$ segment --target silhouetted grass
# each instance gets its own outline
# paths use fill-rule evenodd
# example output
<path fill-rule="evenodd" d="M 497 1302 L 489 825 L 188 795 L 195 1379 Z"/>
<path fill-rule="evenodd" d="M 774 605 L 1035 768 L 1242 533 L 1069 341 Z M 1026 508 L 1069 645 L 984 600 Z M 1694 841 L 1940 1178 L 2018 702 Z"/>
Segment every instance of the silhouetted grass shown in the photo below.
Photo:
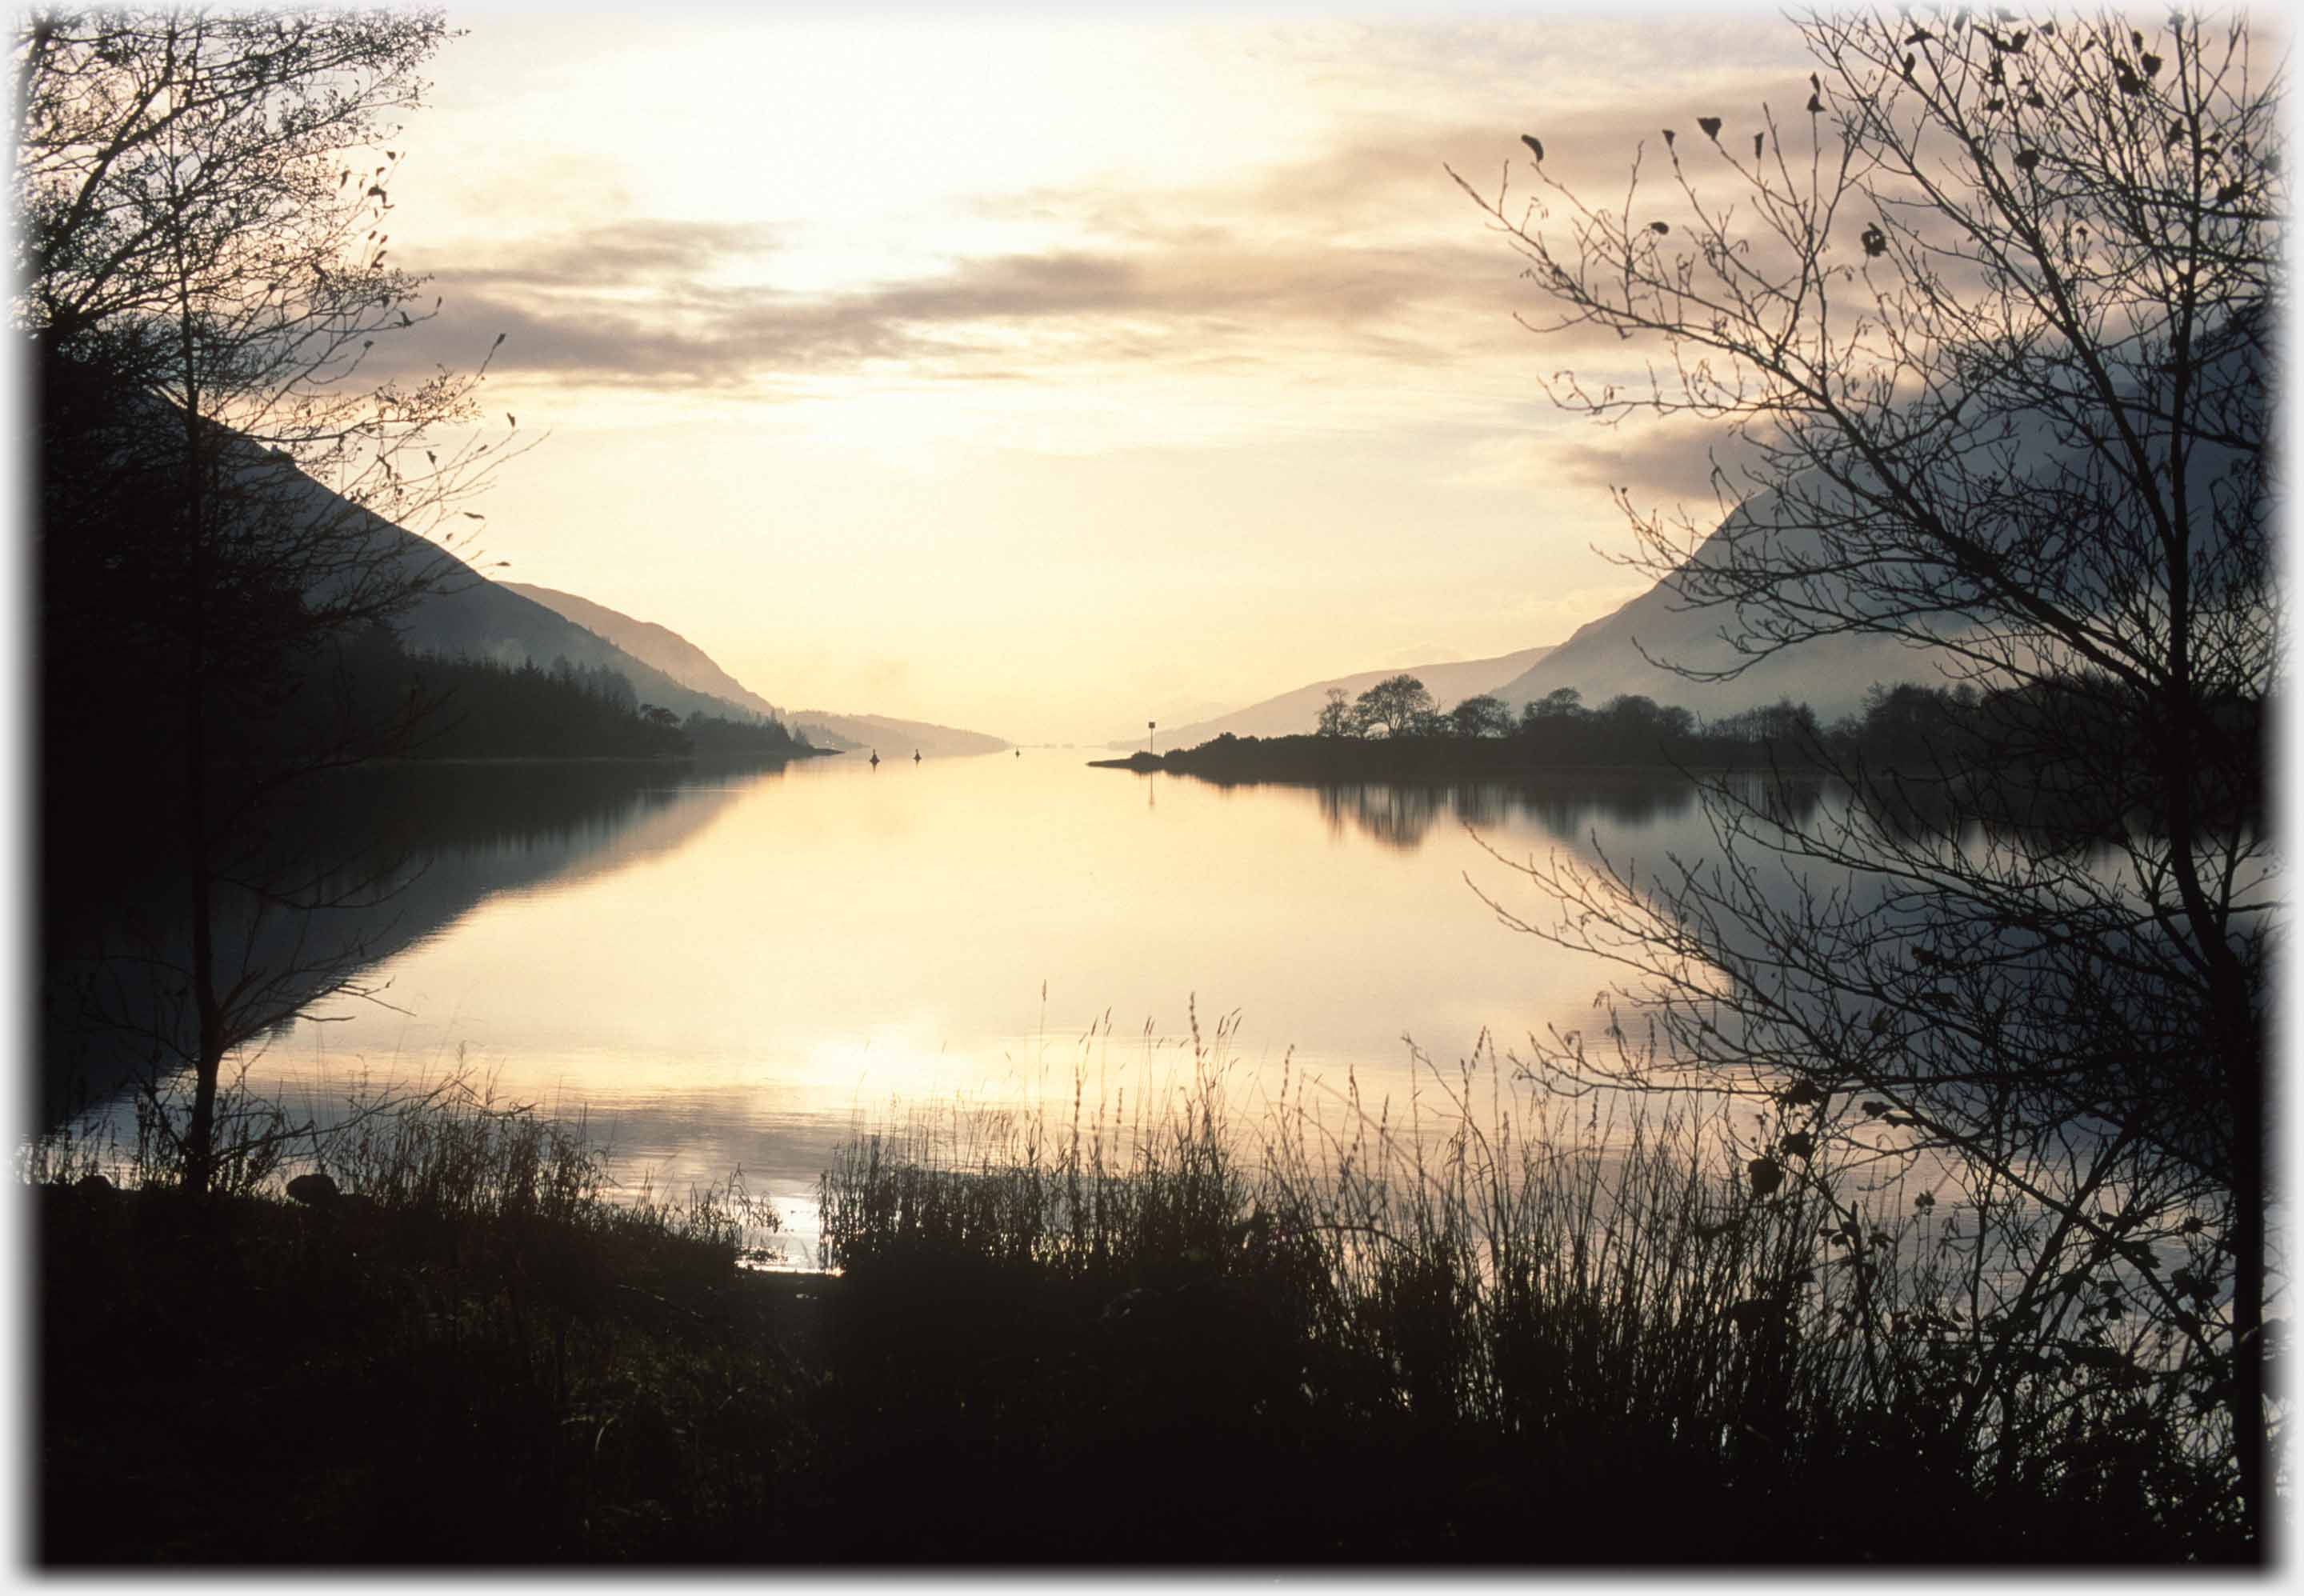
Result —
<path fill-rule="evenodd" d="M 132 1183 L 116 1187 L 95 1170 L 100 1150 L 51 1147 L 27 1172 L 38 1181 L 41 1404 L 38 1557 L 47 1562 L 479 1562 L 731 1555 L 724 1535 L 766 1524 L 798 1424 L 792 1371 L 760 1295 L 733 1290 L 741 1240 L 764 1220 L 738 1182 L 680 1197 L 611 1190 L 606 1150 L 572 1125 L 455 1087 L 411 1102 L 370 1104 L 248 1193 L 194 1202 L 148 1156 L 112 1166 Z M 312 1204 L 283 1201 L 282 1182 L 318 1164 L 337 1185 Z"/>
<path fill-rule="evenodd" d="M 1962 1422 L 1963 1372 L 1979 1329 L 1960 1317 L 1932 1216 L 1890 1191 L 1835 1201 L 1834 1176 L 1756 1198 L 1724 1120 L 1664 1099 L 1618 1108 L 1517 1100 L 1487 1056 L 1445 1076 L 1405 1112 L 1284 1092 L 1249 1137 L 1230 1118 L 1215 1048 L 1195 1045 L 1195 1071 L 1164 1111 L 1118 1127 L 1074 1101 L 1072 1118 L 929 1116 L 855 1140 L 821 1182 L 825 1257 L 846 1268 L 840 1371 L 877 1406 L 843 1415 L 876 1473 L 935 1496 L 916 1555 L 1261 1558 L 1450 1558 L 1519 1561 L 2096 1560 L 2231 1555 L 2181 1447 L 2146 1441 L 2133 1392 L 2080 1371 L 2032 1372 L 2054 1426 L 1987 1439 Z M 996 1480 L 1042 1502 L 1041 1541 L 1019 1541 L 978 1483 Z"/>
<path fill-rule="evenodd" d="M 1172 1091 L 1090 1107 L 1083 1071 L 1066 1115 L 929 1109 L 852 1142 L 821 1183 L 826 1276 L 766 1276 L 735 1267 L 758 1215 L 739 1184 L 673 1201 L 612 1188 L 606 1150 L 573 1125 L 462 1089 L 358 1111 L 210 1202 L 184 1200 L 148 1135 L 136 1156 L 57 1141 L 26 1160 L 39 1218 L 39 1558 L 80 1562 L 1351 1562 L 1620 1564 L 2177 1559 L 2232 1555 L 2176 1445 L 2139 1420 L 2134 1387 L 2079 1369 L 2037 1371 L 2038 1428 L 1986 1450 L 1959 1414 L 1974 1337 L 1937 1278 L 1931 1216 L 1888 1192 L 1838 1204 L 1834 1176 L 1756 1198 L 1724 1121 L 1661 1099 L 1642 1111 L 1520 1098 L 1485 1051 L 1400 1106 L 1321 1094 L 1293 1077 L 1250 1116 L 1229 1088 L 1221 1025 Z M 282 1182 L 321 1167 L 337 1189 L 313 1204 L 281 1201 Z M 89 1178 L 100 1165 L 142 1178 L 124 1187 Z"/>

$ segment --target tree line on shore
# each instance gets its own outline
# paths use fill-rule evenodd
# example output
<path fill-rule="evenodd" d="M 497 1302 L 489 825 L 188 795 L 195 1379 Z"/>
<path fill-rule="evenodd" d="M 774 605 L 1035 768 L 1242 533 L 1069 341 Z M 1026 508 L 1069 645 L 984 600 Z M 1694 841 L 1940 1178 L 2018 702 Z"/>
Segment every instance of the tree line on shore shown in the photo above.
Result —
<path fill-rule="evenodd" d="M 374 628 L 341 652 L 333 694 L 338 703 L 347 690 L 360 697 L 353 713 L 364 721 L 382 721 L 394 701 L 412 698 L 437 706 L 397 752 L 406 759 L 502 758 L 556 759 L 564 758 L 803 757 L 818 751 L 775 719 L 746 720 L 695 711 L 683 717 L 669 708 L 642 702 L 628 677 L 610 666 L 573 664 L 563 655 L 546 667 L 530 659 L 517 663 L 411 651 L 385 628 Z"/>

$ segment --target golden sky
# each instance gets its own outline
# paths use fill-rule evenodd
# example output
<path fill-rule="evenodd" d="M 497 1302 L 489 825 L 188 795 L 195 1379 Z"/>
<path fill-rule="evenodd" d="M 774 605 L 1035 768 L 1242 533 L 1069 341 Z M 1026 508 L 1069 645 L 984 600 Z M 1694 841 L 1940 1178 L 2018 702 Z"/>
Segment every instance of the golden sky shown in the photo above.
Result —
<path fill-rule="evenodd" d="M 503 331 L 487 401 L 542 445 L 504 465 L 487 498 L 487 551 L 507 572 L 673 627 L 778 704 L 931 719 L 1019 740 L 1102 742 L 1155 717 L 1173 726 L 1345 671 L 1491 655 L 1561 640 L 1646 585 L 1603 557 L 1631 544 L 1608 486 L 1631 486 L 1644 504 L 1705 500 L 1701 437 L 1605 432 L 1551 409 L 1535 378 L 1623 361 L 1616 347 L 1539 339 L 1512 319 L 1540 311 L 1512 254 L 1443 169 L 1520 192 L 1535 176 L 1518 135 L 1544 139 L 1549 173 L 1594 194 L 1620 192 L 1638 141 L 1718 114 L 1736 135 L 1805 98 L 1807 64 L 1792 27 L 1768 13 L 1610 9 L 1604 22 L 1495 12 L 1394 23 L 1301 7 L 1249 22 L 1213 12 L 1097 15 L 463 13 L 407 127 L 391 225 L 395 255 L 446 300 L 439 320 L 400 340 L 397 362 L 470 367 Z"/>

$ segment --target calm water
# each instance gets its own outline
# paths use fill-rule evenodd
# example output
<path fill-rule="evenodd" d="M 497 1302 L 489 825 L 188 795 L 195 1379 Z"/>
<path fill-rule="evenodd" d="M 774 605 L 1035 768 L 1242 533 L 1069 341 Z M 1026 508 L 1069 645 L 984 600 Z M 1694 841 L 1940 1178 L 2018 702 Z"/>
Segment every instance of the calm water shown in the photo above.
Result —
<path fill-rule="evenodd" d="M 849 757 L 725 776 L 560 771 L 418 773 L 348 808 L 394 818 L 423 862 L 385 907 L 357 923 L 375 947 L 382 1003 L 336 998 L 275 1035 L 250 1071 L 258 1087 L 323 1108 L 364 1080 L 424 1083 L 461 1065 L 493 1081 L 497 1095 L 586 1117 L 612 1141 L 621 1172 L 680 1188 L 741 1169 L 784 1213 L 800 1257 L 814 1238 L 814 1185 L 830 1149 L 864 1123 L 926 1105 L 1019 1103 L 1155 1099 L 1190 1071 L 1191 1012 L 1207 1035 L 1228 1014 L 1232 1082 L 1252 1098 L 1287 1068 L 1331 1090 L 1354 1074 L 1365 1101 L 1405 1103 L 1418 1079 L 1408 1040 L 1444 1065 L 1469 1056 L 1484 1030 L 1508 1051 L 1532 1032 L 1587 1027 L 1606 971 L 1498 924 L 1474 885 L 1537 924 L 1551 913 L 1528 881 L 1488 855 L 1591 858 L 1594 834 L 1616 863 L 1705 853 L 1713 844 L 1690 786 L 1670 779 L 1565 777 L 1540 785 L 1241 786 L 1084 768 L 1084 752 L 866 764 Z"/>

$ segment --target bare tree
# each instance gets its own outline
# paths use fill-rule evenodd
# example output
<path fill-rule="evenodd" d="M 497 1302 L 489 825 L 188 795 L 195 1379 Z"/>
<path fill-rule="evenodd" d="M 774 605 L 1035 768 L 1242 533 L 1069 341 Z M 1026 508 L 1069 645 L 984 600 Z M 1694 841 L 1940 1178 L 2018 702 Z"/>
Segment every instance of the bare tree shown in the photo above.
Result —
<path fill-rule="evenodd" d="M 174 698 L 148 754 L 174 772 L 161 784 L 186 893 L 185 1024 L 148 1016 L 150 1034 L 191 1069 L 193 1098 L 182 1134 L 188 1185 L 205 1192 L 216 1167 L 217 1085 L 224 1059 L 324 991 L 347 989 L 358 958 L 294 938 L 273 958 L 256 957 L 256 921 L 358 900 L 384 884 L 324 870 L 297 879 L 263 859 L 264 811 L 310 776 L 399 745 L 426 706 L 413 697 L 382 714 L 312 716 L 334 659 L 427 594 L 470 576 L 445 536 L 432 542 L 404 529 L 479 522 L 451 508 L 488 470 L 487 443 L 424 446 L 440 429 L 474 420 L 479 371 L 404 384 L 363 378 L 377 341 L 416 326 L 417 279 L 388 265 L 395 114 L 419 102 L 418 69 L 448 36 L 438 13 L 166 10 L 31 13 L 17 34 L 18 330 L 30 337 L 40 382 L 43 483 L 39 508 L 47 685 L 80 626 L 135 643 L 145 690 Z M 233 898 L 239 959 L 217 946 Z"/>
<path fill-rule="evenodd" d="M 1338 737 L 1359 734 L 1353 708 L 1343 688 L 1330 687 L 1316 721 L 1316 734 L 1326 737 Z"/>
<path fill-rule="evenodd" d="M 2089 1409 L 2209 1463 L 2224 1493 L 2156 1479 L 2152 1512 L 2229 1515 L 2260 1538 L 2271 1498 L 2265 1364 L 2267 955 L 2276 904 L 2261 807 L 2263 721 L 2280 650 L 2267 471 L 2270 372 L 2287 191 L 2278 118 L 2285 71 L 2257 61 L 2246 21 L 2008 20 L 1944 12 L 1799 19 L 1817 69 L 1786 115 L 1757 106 L 1729 134 L 1665 146 L 1660 182 L 1642 147 L 1622 202 L 1591 206 L 1543 174 L 1533 202 L 1464 187 L 1527 261 L 1546 334 L 1614 333 L 1657 363 L 1552 378 L 1554 402 L 1602 420 L 1677 415 L 1739 438 L 1754 465 L 1717 487 L 1743 501 L 1715 531 L 1632 511 L 1642 567 L 1718 618 L 1742 664 L 1842 632 L 1897 637 L 1978 693 L 1957 745 L 1888 771 L 1844 761 L 1845 798 L 1804 820 L 1773 803 L 1766 784 L 1709 783 L 1717 851 L 1648 876 L 1535 869 L 1570 913 L 1526 930 L 1602 954 L 1627 969 L 1611 1045 L 1553 1037 L 1527 1063 L 1566 1088 L 1680 1084 L 1742 1094 L 1767 1111 L 1754 1175 L 1820 1172 L 1826 1141 L 1857 1165 L 1942 1183 L 1969 1248 L 1965 1325 L 1941 1364 L 1963 1431 L 1987 1447 Z"/>

